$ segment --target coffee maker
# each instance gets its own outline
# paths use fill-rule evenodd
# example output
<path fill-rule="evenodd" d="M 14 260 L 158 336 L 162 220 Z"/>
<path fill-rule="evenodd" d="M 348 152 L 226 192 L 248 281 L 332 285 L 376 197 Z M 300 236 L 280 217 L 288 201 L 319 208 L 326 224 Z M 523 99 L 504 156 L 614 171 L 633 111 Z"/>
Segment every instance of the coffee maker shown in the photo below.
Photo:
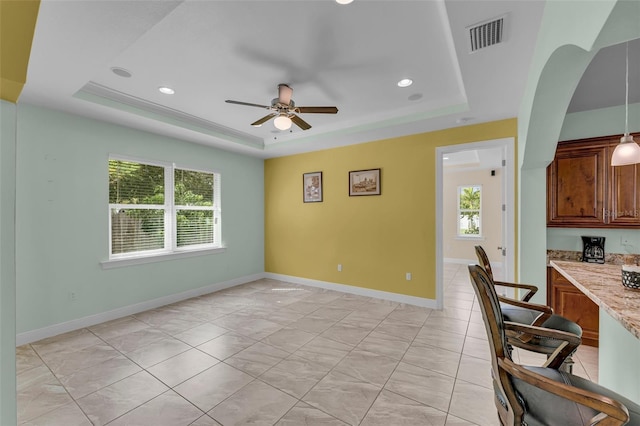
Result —
<path fill-rule="evenodd" d="M 582 236 L 583 248 L 583 252 L 582 261 L 590 263 L 605 263 L 605 254 L 604 250 L 605 242 L 605 237 L 591 236 Z"/>

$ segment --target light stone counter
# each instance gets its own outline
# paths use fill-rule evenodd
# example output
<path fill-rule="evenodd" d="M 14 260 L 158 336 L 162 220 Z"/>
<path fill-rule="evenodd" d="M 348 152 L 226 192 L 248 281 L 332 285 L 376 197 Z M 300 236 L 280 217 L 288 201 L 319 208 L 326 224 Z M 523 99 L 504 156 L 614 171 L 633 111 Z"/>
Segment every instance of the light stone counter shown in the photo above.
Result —
<path fill-rule="evenodd" d="M 617 321 L 636 338 L 640 340 L 640 290 L 634 290 L 624 287 L 621 282 L 621 265 L 597 264 L 571 261 L 551 260 L 550 265 L 566 278 L 615 320 Z"/>

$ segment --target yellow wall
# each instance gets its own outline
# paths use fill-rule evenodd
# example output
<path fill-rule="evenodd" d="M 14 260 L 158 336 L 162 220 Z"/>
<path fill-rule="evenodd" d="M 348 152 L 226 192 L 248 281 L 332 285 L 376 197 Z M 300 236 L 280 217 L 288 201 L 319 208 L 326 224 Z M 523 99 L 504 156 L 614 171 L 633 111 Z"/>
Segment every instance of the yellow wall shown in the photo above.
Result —
<path fill-rule="evenodd" d="M 499 121 L 457 128 L 266 160 L 265 167 L 265 272 L 349 285 L 431 299 L 435 299 L 435 262 L 436 244 L 435 227 L 436 213 L 435 209 L 436 189 L 435 157 L 436 147 L 517 136 L 517 119 Z M 348 171 L 381 168 L 382 192 L 380 196 L 348 197 Z M 323 171 L 323 203 L 302 203 L 302 173 Z M 405 272 L 412 272 L 413 281 L 405 281 Z M 339 263 L 343 265 L 342 273 L 336 270 Z"/>
<path fill-rule="evenodd" d="M 33 1 L 29 0 L 11 1 L 2 0 L 0 4 L 0 99 L 15 103 L 19 96 L 26 81 L 27 69 L 32 41 L 40 3 L 39 0 Z"/>

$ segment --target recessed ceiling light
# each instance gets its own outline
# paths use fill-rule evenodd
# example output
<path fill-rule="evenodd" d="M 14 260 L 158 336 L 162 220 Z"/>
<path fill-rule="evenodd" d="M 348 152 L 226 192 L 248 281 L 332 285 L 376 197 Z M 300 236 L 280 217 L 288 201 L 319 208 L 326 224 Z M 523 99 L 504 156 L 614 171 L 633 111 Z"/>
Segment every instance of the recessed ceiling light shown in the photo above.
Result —
<path fill-rule="evenodd" d="M 120 77 L 128 78 L 132 76 L 132 73 L 125 69 L 120 67 L 112 67 L 111 70 L 113 73 Z"/>
<path fill-rule="evenodd" d="M 353 0 L 336 0 L 337 3 L 343 5 L 349 4 L 353 2 Z"/>
<path fill-rule="evenodd" d="M 162 86 L 158 88 L 159 91 L 164 94 L 171 95 L 175 93 L 175 90 L 169 87 L 165 86 Z"/>
<path fill-rule="evenodd" d="M 448 160 L 449 158 L 450 157 L 445 157 L 447 156 L 443 157 L 443 160 Z"/>
<path fill-rule="evenodd" d="M 413 82 L 411 79 L 406 78 L 399 81 L 398 81 L 397 85 L 400 87 L 406 87 L 411 86 Z"/>

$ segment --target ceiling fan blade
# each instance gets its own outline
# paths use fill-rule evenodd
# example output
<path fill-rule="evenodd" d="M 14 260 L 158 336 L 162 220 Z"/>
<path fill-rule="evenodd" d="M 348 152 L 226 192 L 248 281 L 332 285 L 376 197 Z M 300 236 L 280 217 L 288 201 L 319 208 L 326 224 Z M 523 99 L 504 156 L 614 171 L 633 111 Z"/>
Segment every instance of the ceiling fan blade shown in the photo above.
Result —
<path fill-rule="evenodd" d="M 304 106 L 302 107 L 297 107 L 296 106 L 295 111 L 299 113 L 318 113 L 335 114 L 338 112 L 338 108 L 334 106 L 329 107 L 319 106 Z"/>
<path fill-rule="evenodd" d="M 294 114 L 291 114 L 290 117 L 293 123 L 295 124 L 303 130 L 307 130 L 311 128 L 312 126 L 308 124 L 308 123 L 298 116 Z"/>
<path fill-rule="evenodd" d="M 248 106 L 252 106 L 266 109 L 270 109 L 270 106 L 262 105 L 251 103 L 241 102 L 239 101 L 229 100 L 224 101 L 227 103 L 242 105 Z"/>
<path fill-rule="evenodd" d="M 291 98 L 293 90 L 291 87 L 286 84 L 280 84 L 278 85 L 279 97 L 279 102 L 285 105 L 289 105 L 291 101 Z"/>
<path fill-rule="evenodd" d="M 276 113 L 273 113 L 266 116 L 265 116 L 251 124 L 253 126 L 259 126 L 277 115 Z"/>

